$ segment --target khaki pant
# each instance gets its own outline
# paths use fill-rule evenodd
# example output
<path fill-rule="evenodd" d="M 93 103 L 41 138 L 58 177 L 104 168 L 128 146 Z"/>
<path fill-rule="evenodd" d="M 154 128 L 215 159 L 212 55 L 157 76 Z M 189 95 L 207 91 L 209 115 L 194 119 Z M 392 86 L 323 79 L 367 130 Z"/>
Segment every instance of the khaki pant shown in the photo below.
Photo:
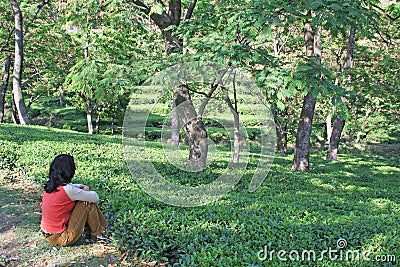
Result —
<path fill-rule="evenodd" d="M 85 224 L 87 224 L 90 228 L 92 235 L 101 235 L 105 229 L 107 221 L 101 211 L 95 203 L 90 203 L 79 201 L 77 201 L 69 219 L 67 227 L 65 231 L 61 233 L 51 235 L 44 240 L 55 246 L 67 246 L 75 243 L 80 237 L 84 230 Z"/>

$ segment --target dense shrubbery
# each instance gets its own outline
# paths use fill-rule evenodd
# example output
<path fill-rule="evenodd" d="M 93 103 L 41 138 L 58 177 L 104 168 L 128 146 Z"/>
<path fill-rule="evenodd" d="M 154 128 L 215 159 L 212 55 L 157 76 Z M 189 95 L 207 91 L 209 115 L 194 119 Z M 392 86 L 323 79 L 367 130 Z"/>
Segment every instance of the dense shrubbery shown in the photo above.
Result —
<path fill-rule="evenodd" d="M 100 204 L 108 219 L 115 241 L 122 248 L 150 260 L 165 260 L 180 266 L 263 266 L 267 264 L 275 266 L 292 266 L 298 264 L 302 266 L 377 266 L 374 262 L 362 262 L 331 261 L 327 256 L 324 261 L 280 262 L 275 255 L 273 262 L 257 260 L 257 252 L 267 245 L 269 250 L 314 250 L 318 253 L 327 248 L 337 249 L 336 242 L 340 237 L 348 241 L 348 249 L 373 251 L 371 256 L 389 254 L 400 255 L 398 226 L 400 221 L 400 198 L 398 193 L 400 169 L 396 163 L 380 158 L 358 154 L 341 156 L 338 162 L 324 162 L 322 152 L 315 151 L 311 161 L 313 165 L 309 173 L 294 173 L 289 170 L 292 156 L 276 157 L 275 162 L 267 178 L 259 189 L 254 194 L 247 191 L 255 162 L 251 160 L 246 174 L 233 191 L 215 203 L 201 207 L 189 208 L 173 207 L 157 201 L 142 192 L 134 182 L 125 164 L 120 137 L 100 136 L 34 126 L 24 127 L 5 124 L 0 126 L 1 142 L 1 169 L 17 169 L 27 181 L 45 182 L 49 164 L 57 153 L 70 153 L 75 157 L 77 168 L 75 181 L 85 183 L 98 192 L 102 200 Z M 229 158 L 229 151 L 222 146 L 219 160 L 202 172 L 191 175 L 175 169 L 160 156 L 154 163 L 168 179 L 181 183 L 195 184 L 208 181 L 223 171 Z M 156 155 L 161 152 L 159 144 L 150 142 L 149 149 Z"/>
<path fill-rule="evenodd" d="M 13 170 L 17 168 L 18 157 L 19 159 L 18 153 L 20 146 L 16 144 L 13 142 L 5 140 L 0 140 L 0 156 L 1 154 L 0 163 L 0 169 L 9 171 Z"/>

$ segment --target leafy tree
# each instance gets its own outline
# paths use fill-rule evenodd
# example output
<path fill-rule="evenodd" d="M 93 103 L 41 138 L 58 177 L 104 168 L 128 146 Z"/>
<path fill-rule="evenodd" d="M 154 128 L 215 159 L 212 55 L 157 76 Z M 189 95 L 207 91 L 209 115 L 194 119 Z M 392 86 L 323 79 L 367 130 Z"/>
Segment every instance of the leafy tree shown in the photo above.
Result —
<path fill-rule="evenodd" d="M 348 120 L 348 133 L 344 133 L 350 140 L 355 139 L 356 143 L 360 142 L 361 137 L 371 130 L 368 120 L 375 114 L 394 114 L 391 112 L 381 112 L 379 102 L 391 103 L 391 99 L 384 89 L 379 95 L 380 102 L 376 97 L 377 92 L 381 86 L 380 82 L 371 84 L 371 80 L 382 81 L 389 87 L 393 86 L 396 87 L 396 79 L 388 79 L 381 76 L 379 69 L 383 66 L 391 66 L 390 59 L 387 61 L 382 55 L 396 55 L 396 49 L 392 50 L 396 45 L 396 39 L 389 36 L 396 36 L 389 33 L 395 26 L 392 22 L 396 22 L 396 13 L 391 13 L 395 8 L 396 4 L 392 4 L 388 6 L 383 5 L 375 1 L 366 2 L 369 6 L 372 19 L 372 26 L 360 23 L 356 20 L 350 21 L 350 29 L 348 37 L 347 53 L 343 65 L 339 62 L 339 76 L 337 80 L 346 88 L 346 93 L 341 96 L 342 100 L 336 101 L 338 104 L 336 110 L 337 115 L 333 129 L 336 134 L 331 136 L 334 138 L 330 143 L 327 155 L 327 159 L 336 159 L 337 151 L 340 138 L 345 120 Z M 374 39 L 376 43 L 384 43 L 380 46 L 384 50 L 383 54 L 374 52 L 376 48 L 372 41 Z M 357 28 L 358 33 L 359 45 L 354 39 L 355 34 Z M 375 62 L 375 60 L 384 64 L 364 64 L 364 62 Z M 386 68 L 385 73 L 389 73 L 392 71 Z M 389 92 L 395 93 L 396 89 Z M 381 100 L 386 98 L 386 102 Z M 388 121 L 394 122 L 390 118 Z M 371 51 L 366 54 L 365 51 Z M 346 111 L 350 109 L 350 113 Z"/>
<path fill-rule="evenodd" d="M 110 108 L 112 106 L 127 102 L 124 95 L 128 95 L 133 84 L 143 79 L 144 67 L 145 63 L 142 59 L 145 54 L 141 49 L 141 43 L 147 40 L 141 36 L 147 31 L 137 20 L 133 11 L 129 6 L 118 1 L 113 1 L 105 3 L 97 1 L 83 1 L 74 6 L 68 6 L 64 9 L 65 17 L 62 22 L 69 27 L 69 33 L 82 50 L 81 57 L 71 69 L 63 85 L 80 96 L 77 105 L 84 105 L 86 110 L 89 133 L 93 133 L 92 114 L 96 112 L 99 119 L 100 112 L 109 115 L 114 119 L 118 109 L 124 109 L 124 107 Z M 117 46 L 119 50 L 115 50 Z"/>
<path fill-rule="evenodd" d="M 300 170 L 307 170 L 309 165 L 308 161 L 311 135 L 311 120 L 314 115 L 315 96 L 321 95 L 324 102 L 328 103 L 327 99 L 332 98 L 337 99 L 346 94 L 346 91 L 335 85 L 333 71 L 330 67 L 332 62 L 319 61 L 321 56 L 309 52 L 308 59 L 301 54 L 305 40 L 301 42 L 300 35 L 302 24 L 308 25 L 310 35 L 307 42 L 311 44 L 317 29 L 321 28 L 327 41 L 345 35 L 349 25 L 355 25 L 366 36 L 372 36 L 374 26 L 366 26 L 371 24 L 376 25 L 376 14 L 370 10 L 365 1 L 302 1 L 294 3 L 287 3 L 283 1 L 230 1 L 226 0 L 215 4 L 205 1 L 200 4 L 202 12 L 196 15 L 194 20 L 189 20 L 178 26 L 178 33 L 182 38 L 188 38 L 188 45 L 185 49 L 193 53 L 191 57 L 202 60 L 209 60 L 231 64 L 250 69 L 258 83 L 265 86 L 267 98 L 275 109 L 275 121 L 279 122 L 279 111 L 284 111 L 291 103 L 290 99 L 304 97 L 303 114 L 298 122 L 307 126 L 299 125 L 299 131 L 293 169 Z M 277 130 L 277 135 L 282 138 L 285 127 Z M 292 37 L 287 39 L 280 39 L 284 35 Z M 282 146 L 278 149 L 283 152 Z M 325 54 L 330 52 L 327 48 Z M 308 112 L 305 108 L 310 108 Z"/>
<path fill-rule="evenodd" d="M 190 149 L 189 158 L 189 163 L 194 167 L 204 167 L 206 163 L 207 151 L 207 132 L 201 117 L 197 113 L 192 103 L 190 92 L 187 88 L 187 85 L 178 85 L 173 88 L 174 96 L 172 107 L 172 130 L 171 141 L 174 146 L 179 144 L 180 121 L 184 123 L 183 128 L 186 134 Z M 165 51 L 167 56 L 174 60 L 173 55 L 181 55 L 183 52 L 183 39 L 173 30 L 182 23 L 191 19 L 195 8 L 197 4 L 196 0 L 189 2 L 185 14 L 183 14 L 184 8 L 182 1 L 178 0 L 170 0 L 165 2 L 161 1 L 150 1 L 148 5 L 141 1 L 132 1 L 143 14 L 149 16 L 154 24 L 158 27 L 163 37 L 165 45 Z M 196 119 L 189 120 L 185 115 L 181 119 L 176 112 L 176 106 L 183 103 L 188 106 L 187 108 Z"/>
<path fill-rule="evenodd" d="M 32 105 L 33 102 L 42 97 L 55 96 L 60 96 L 60 105 L 63 106 L 63 101 L 64 93 L 62 89 L 62 84 L 69 69 L 74 64 L 79 53 L 76 48 L 70 35 L 65 34 L 65 29 L 58 27 L 62 14 L 57 3 L 43 1 L 36 4 L 26 5 L 25 7 L 28 20 L 26 27 L 27 32 L 25 36 L 26 44 L 25 55 L 26 61 L 24 71 L 26 77 L 24 81 L 24 86 L 26 93 L 30 98 L 28 108 Z"/>
<path fill-rule="evenodd" d="M 54 91 L 53 86 L 58 91 L 61 78 L 63 81 L 65 74 L 65 68 L 71 60 L 67 56 L 74 53 L 67 53 L 63 54 L 66 45 L 71 43 L 64 39 L 62 34 L 53 30 L 58 17 L 58 13 L 56 4 L 51 2 L 43 1 L 37 3 L 30 1 L 20 1 L 20 10 L 24 17 L 23 32 L 23 78 L 21 81 L 21 86 L 24 96 L 30 98 L 27 104 L 26 109 L 28 112 L 32 103 L 41 96 L 51 95 Z M 5 58 L 15 53 L 11 50 L 12 44 L 10 41 L 13 32 L 13 27 L 10 27 L 12 19 L 11 15 L 6 11 L 1 13 L 1 19 L 6 27 L 2 28 L 0 32 L 0 38 L 5 41 L 1 48 L 0 53 L 4 54 Z M 12 15 L 12 10 L 8 7 L 8 8 Z M 4 105 L 4 100 L 0 102 Z"/>
<path fill-rule="evenodd" d="M 382 128 L 387 131 L 396 132 L 395 125 L 398 120 L 398 106 L 395 100 L 399 97 L 399 82 L 400 78 L 396 68 L 399 57 L 399 53 L 397 48 L 399 44 L 398 39 L 393 38 L 393 40 L 386 43 L 382 42 L 381 36 L 374 40 L 362 40 L 362 43 L 356 44 L 356 57 L 355 66 L 350 73 L 352 79 L 349 85 L 355 93 L 349 100 L 350 115 L 354 118 L 347 125 L 347 130 L 346 134 L 348 138 L 358 143 L 364 138 L 374 132 L 383 133 Z M 394 37 L 396 33 L 395 27 L 387 26 L 386 30 L 381 32 L 393 33 Z M 380 44 L 378 50 L 376 44 Z"/>
<path fill-rule="evenodd" d="M 310 141 L 311 129 L 314 115 L 314 111 L 317 99 L 315 89 L 313 93 L 314 86 L 310 85 L 310 89 L 304 97 L 303 105 L 302 109 L 297 133 L 295 151 L 292 170 L 308 171 L 309 167 Z M 307 63 L 310 64 L 309 71 L 319 67 L 318 66 L 321 62 L 322 53 L 321 48 L 321 29 L 314 30 L 311 25 L 311 11 L 307 11 L 308 20 L 305 21 L 304 26 L 304 38 L 306 50 L 306 55 L 310 61 Z M 311 60 L 315 60 L 317 62 L 316 66 Z M 315 75 L 319 73 L 317 72 L 313 75 L 315 79 Z M 307 82 L 311 81 L 307 78 Z"/>
<path fill-rule="evenodd" d="M 345 118 L 343 118 L 340 112 L 338 112 L 333 127 L 332 133 L 328 134 L 329 141 L 329 145 L 326 158 L 328 160 L 336 160 L 337 158 L 338 149 L 341 136 L 345 123 Z M 349 33 L 347 50 L 345 63 L 343 68 L 346 70 L 353 68 L 354 62 L 354 57 L 355 35 L 355 27 L 350 25 L 350 29 Z M 342 100 L 344 102 L 348 102 L 343 95 Z M 326 125 L 329 126 L 331 125 Z"/>

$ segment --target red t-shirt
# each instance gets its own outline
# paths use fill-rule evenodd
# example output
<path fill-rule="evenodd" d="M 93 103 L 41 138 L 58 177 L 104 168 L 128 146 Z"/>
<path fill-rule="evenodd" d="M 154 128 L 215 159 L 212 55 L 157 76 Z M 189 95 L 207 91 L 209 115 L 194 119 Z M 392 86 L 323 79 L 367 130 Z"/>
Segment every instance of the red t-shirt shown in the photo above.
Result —
<path fill-rule="evenodd" d="M 48 233 L 54 234 L 63 232 L 65 230 L 72 211 L 75 205 L 75 201 L 70 198 L 65 191 L 63 186 L 59 186 L 56 188 L 60 191 L 50 193 L 44 192 L 42 200 L 42 213 L 41 228 Z"/>

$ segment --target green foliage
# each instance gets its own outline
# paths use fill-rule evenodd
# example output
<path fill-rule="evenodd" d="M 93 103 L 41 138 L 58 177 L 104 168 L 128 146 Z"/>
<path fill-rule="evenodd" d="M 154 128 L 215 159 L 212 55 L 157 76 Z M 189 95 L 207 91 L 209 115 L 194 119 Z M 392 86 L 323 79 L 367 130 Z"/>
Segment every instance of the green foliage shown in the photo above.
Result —
<path fill-rule="evenodd" d="M 168 7 L 168 1 L 144 1 L 152 13 L 147 15 L 138 6 L 119 0 L 102 1 L 46 2 L 37 14 L 37 2 L 22 0 L 21 5 L 25 23 L 24 95 L 35 101 L 39 97 L 58 97 L 60 89 L 64 89 L 78 113 L 85 109 L 85 96 L 91 97 L 95 115 L 100 115 L 102 122 L 121 121 L 127 103 L 134 88 L 156 72 L 176 63 L 195 60 L 210 61 L 237 66 L 249 71 L 257 85 L 265 90 L 266 100 L 281 112 L 287 112 L 288 116 L 280 119 L 293 130 L 302 96 L 312 88 L 314 93 L 332 101 L 324 101 L 320 111 L 321 116 L 331 112 L 332 106 L 348 120 L 354 117 L 352 132 L 356 132 L 360 126 L 357 121 L 366 113 L 359 107 L 378 106 L 373 112 L 386 117 L 387 123 L 395 121 L 397 106 L 393 100 L 398 98 L 397 91 L 399 81 L 397 72 L 399 31 L 395 19 L 399 13 L 399 4 L 395 2 L 385 3 L 376 0 L 360 1 L 346 1 L 330 0 L 289 2 L 280 0 L 266 1 L 261 0 L 247 1 L 240 0 L 198 1 L 192 17 L 171 28 L 183 42 L 186 55 L 176 53 L 166 58 L 163 36 L 151 20 L 151 14 L 162 14 Z M 302 28 L 305 20 L 309 20 L 313 28 L 322 27 L 322 65 L 304 59 L 304 40 Z M 5 44 L 13 28 L 12 12 L 6 0 L 0 4 L 0 61 L 7 54 L 12 54 L 13 46 L 12 38 Z M 344 72 L 340 70 L 345 54 L 349 26 L 355 26 L 357 43 L 355 51 L 356 69 Z M 192 1 L 182 1 L 183 8 L 187 8 Z M 373 92 L 374 88 L 379 88 L 379 100 Z M 351 103 L 343 104 L 342 97 L 349 99 Z M 278 42 L 278 50 L 274 52 L 274 40 Z M 311 17 L 306 16 L 306 10 L 311 10 Z M 67 127 L 78 129 L 77 125 Z M 334 85 L 337 78 L 339 86 Z"/>
<path fill-rule="evenodd" d="M 0 140 L 0 169 L 8 171 L 17 169 L 18 167 L 19 154 L 18 153 L 20 149 L 19 145 L 13 142 L 5 140 Z"/>
<path fill-rule="evenodd" d="M 69 6 L 63 11 L 65 15 L 60 22 L 60 26 L 69 29 L 69 33 L 81 48 L 82 52 L 86 51 L 71 69 L 65 79 L 64 84 L 68 91 L 75 94 L 74 102 L 76 107 L 81 110 L 86 109 L 86 99 L 91 101 L 91 108 L 96 114 L 104 119 L 119 119 L 123 117 L 123 113 L 129 100 L 133 86 L 143 81 L 148 70 L 146 61 L 152 56 L 144 50 L 148 45 L 156 47 L 157 42 L 151 44 L 152 34 L 147 31 L 142 23 L 138 22 L 131 7 L 120 1 L 111 1 L 103 2 L 94 0 L 90 1 L 77 2 L 73 5 Z"/>
<path fill-rule="evenodd" d="M 396 47 L 393 36 L 398 36 L 394 30 L 391 34 L 386 31 L 397 27 L 386 27 L 388 21 L 381 20 L 387 16 L 378 13 L 385 11 L 394 16 L 397 5 L 393 4 L 379 10 L 380 1 L 299 1 L 295 3 L 282 1 L 236 1 L 224 0 L 217 3 L 209 2 L 199 3 L 200 12 L 196 13 L 195 19 L 185 21 L 176 29 L 176 33 L 187 42 L 187 50 L 193 52 L 185 57 L 231 64 L 247 69 L 251 72 L 256 83 L 265 90 L 266 99 L 280 111 L 289 110 L 289 116 L 297 115 L 292 104 L 312 90 L 314 96 L 320 95 L 319 99 L 329 99 L 322 107 L 325 116 L 332 111 L 332 107 L 347 120 L 354 118 L 351 99 L 356 99 L 354 106 L 375 106 L 376 98 L 364 101 L 358 92 L 365 91 L 366 84 L 358 79 L 352 79 L 353 86 L 349 86 L 340 82 L 348 80 L 349 71 L 340 74 L 337 69 L 342 69 L 347 42 L 349 26 L 355 26 L 357 39 L 376 39 L 376 43 L 382 42 L 377 37 L 376 32 L 378 28 L 381 35 L 393 42 L 385 54 L 398 54 L 392 49 Z M 304 44 L 302 28 L 305 20 L 310 21 L 313 29 L 322 28 L 322 64 L 303 59 Z M 364 80 L 374 72 L 370 68 L 377 70 L 384 66 L 390 66 L 390 61 L 384 61 L 379 65 L 359 67 L 365 70 Z M 386 68 L 375 81 L 391 80 L 393 75 L 390 70 Z M 296 119 L 292 117 L 288 117 L 281 121 L 289 122 L 289 128 L 295 128 L 292 124 Z M 273 40 L 277 40 L 280 46 L 275 52 Z M 369 59 L 362 59 L 363 62 L 370 62 L 375 57 L 369 54 Z M 396 97 L 381 97 L 384 102 L 392 102 L 383 100 L 396 99 Z M 366 51 L 362 48 L 356 47 L 356 53 Z M 368 51 L 379 51 L 378 45 Z M 306 10 L 312 11 L 310 17 L 306 16 Z M 396 113 L 391 107 L 387 113 Z M 351 103 L 343 102 L 344 98 L 348 99 Z M 397 55 L 390 58 L 398 61 Z M 367 105 L 365 101 L 373 101 Z M 369 88 L 376 88 L 375 84 Z M 393 82 L 394 89 L 397 83 Z M 393 92 L 398 90 L 387 90 Z"/>
<path fill-rule="evenodd" d="M 245 266 L 262 266 L 266 264 L 277 266 L 293 266 L 293 261 L 259 261 L 256 253 L 267 245 L 269 250 L 294 250 L 313 249 L 318 252 L 328 248 L 337 249 L 336 242 L 339 238 L 345 238 L 348 243 L 347 249 L 372 250 L 371 256 L 389 254 L 399 255 L 398 223 L 400 211 L 398 190 L 400 170 L 397 163 L 380 157 L 367 156 L 357 153 L 339 154 L 340 162 L 325 162 L 323 151 L 314 153 L 311 160 L 316 164 L 308 174 L 295 173 L 288 170 L 291 163 L 291 155 L 275 158 L 274 164 L 262 186 L 254 193 L 247 192 L 253 168 L 257 162 L 257 154 L 251 159 L 246 174 L 233 191 L 215 203 L 203 207 L 187 208 L 168 206 L 153 199 L 141 191 L 133 181 L 125 164 L 120 137 L 95 136 L 35 126 L 25 127 L 3 124 L 0 128 L 0 133 L 3 138 L 2 147 L 18 148 L 18 157 L 11 159 L 13 166 L 19 166 L 24 179 L 44 183 L 50 162 L 57 153 L 71 153 L 75 158 L 77 169 L 74 181 L 87 184 L 99 193 L 101 199 L 100 206 L 108 219 L 115 241 L 123 249 L 146 260 L 164 260 L 179 266 Z M 149 142 L 148 148 L 154 159 L 153 164 L 166 178 L 174 182 L 194 185 L 212 180 L 223 171 L 230 156 L 229 150 L 222 148 L 216 161 L 211 167 L 199 173 L 186 173 L 176 169 L 165 160 L 158 143 Z M 326 260 L 317 262 L 317 266 L 354 266 L 355 262 Z M 374 266 L 375 262 L 361 261 L 362 266 Z M 315 262 L 297 262 L 304 266 L 315 266 Z"/>
<path fill-rule="evenodd" d="M 398 89 L 400 85 L 400 75 L 395 66 L 400 55 L 398 51 L 394 51 L 389 54 L 390 46 L 386 47 L 382 47 L 382 51 L 377 51 L 373 50 L 374 44 L 366 41 L 365 44 L 356 48 L 356 55 L 359 60 L 357 65 L 353 70 L 346 72 L 346 79 L 350 78 L 352 82 L 348 85 L 354 93 L 348 96 L 350 102 L 348 109 L 350 114 L 351 120 L 348 126 L 348 131 L 353 134 L 362 131 L 362 124 L 366 128 L 362 134 L 363 136 L 371 141 L 381 141 L 398 142 L 395 138 L 397 135 L 396 130 L 392 130 L 398 126 L 398 104 L 396 100 L 400 97 Z M 368 112 L 373 119 L 365 118 Z M 373 137 L 367 138 L 370 132 Z M 373 59 L 373 63 L 370 63 L 371 59 Z"/>

